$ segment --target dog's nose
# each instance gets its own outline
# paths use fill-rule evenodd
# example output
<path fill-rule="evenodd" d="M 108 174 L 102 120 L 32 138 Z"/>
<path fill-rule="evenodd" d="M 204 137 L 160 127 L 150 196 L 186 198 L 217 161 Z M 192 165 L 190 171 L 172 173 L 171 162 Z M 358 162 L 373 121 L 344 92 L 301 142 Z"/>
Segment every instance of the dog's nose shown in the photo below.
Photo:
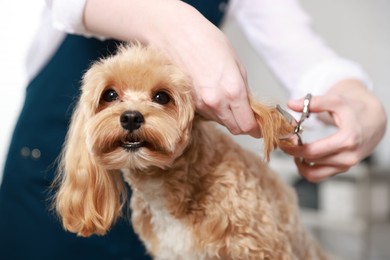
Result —
<path fill-rule="evenodd" d="M 144 122 L 144 118 L 142 114 L 140 112 L 136 111 L 125 111 L 120 117 L 120 122 L 123 128 L 130 131 L 131 132 L 137 129 L 139 129 Z"/>

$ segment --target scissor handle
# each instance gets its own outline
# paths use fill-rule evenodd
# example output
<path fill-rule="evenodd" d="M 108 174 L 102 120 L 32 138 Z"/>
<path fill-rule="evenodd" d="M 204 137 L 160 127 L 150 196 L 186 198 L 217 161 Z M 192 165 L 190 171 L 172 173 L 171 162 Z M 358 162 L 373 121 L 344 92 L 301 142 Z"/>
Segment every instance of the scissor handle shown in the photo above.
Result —
<path fill-rule="evenodd" d="M 310 115 L 310 113 L 309 108 L 312 96 L 309 92 L 305 97 L 303 104 L 303 109 L 300 120 L 298 121 L 298 125 L 301 125 L 305 119 L 309 117 Z"/>
<path fill-rule="evenodd" d="M 277 104 L 276 108 L 290 124 L 294 126 L 294 132 L 289 135 L 281 137 L 279 138 L 282 139 L 289 139 L 292 135 L 296 135 L 298 138 L 298 145 L 301 146 L 303 145 L 302 139 L 301 135 L 303 131 L 302 122 L 303 124 L 304 120 L 310 116 L 310 112 L 309 107 L 312 96 L 310 93 L 305 96 L 302 114 L 300 120 L 297 122 L 295 118 L 289 113 L 278 105 Z"/>

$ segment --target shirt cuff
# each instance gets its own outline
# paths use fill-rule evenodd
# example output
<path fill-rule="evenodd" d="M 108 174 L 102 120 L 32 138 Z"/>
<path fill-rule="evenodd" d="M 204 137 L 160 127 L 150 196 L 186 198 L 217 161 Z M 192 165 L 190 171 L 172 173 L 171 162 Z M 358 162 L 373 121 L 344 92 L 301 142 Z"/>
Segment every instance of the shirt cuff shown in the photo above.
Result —
<path fill-rule="evenodd" d="M 83 16 L 86 0 L 54 0 L 50 1 L 47 1 L 49 6 L 51 10 L 51 16 L 53 25 L 56 29 L 72 34 L 77 34 L 86 36 L 90 36 L 91 34 L 87 32 L 83 22 Z"/>
<path fill-rule="evenodd" d="M 338 82 L 345 79 L 354 79 L 362 81 L 368 89 L 372 89 L 373 87 L 372 81 L 362 67 L 357 63 L 353 61 L 337 57 L 330 59 L 326 60 L 318 64 L 307 71 L 306 71 L 298 82 L 296 90 L 292 94 L 291 99 L 298 99 L 304 97 L 308 93 L 315 95 L 321 95 L 325 94 L 328 90 Z"/>

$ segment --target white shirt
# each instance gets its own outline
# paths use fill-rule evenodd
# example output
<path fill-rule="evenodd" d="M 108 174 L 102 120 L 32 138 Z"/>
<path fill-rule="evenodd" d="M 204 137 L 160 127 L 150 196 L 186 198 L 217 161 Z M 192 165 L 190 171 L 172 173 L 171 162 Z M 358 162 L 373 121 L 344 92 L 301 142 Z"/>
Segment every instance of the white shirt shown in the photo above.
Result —
<path fill-rule="evenodd" d="M 321 38 L 312 30 L 310 19 L 300 6 L 298 0 L 229 0 L 227 15 L 236 20 L 256 52 L 263 57 L 265 62 L 289 92 L 291 98 L 302 98 L 308 91 L 314 95 L 322 94 L 340 79 L 353 78 L 363 81 L 371 89 L 371 81 L 359 64 L 342 58 L 329 48 Z M 42 26 L 35 39 L 29 59 L 28 70 L 30 78 L 34 76 L 57 49 L 64 37 L 64 32 L 89 36 L 94 36 L 85 29 L 83 22 L 83 12 L 86 0 L 46 0 L 48 8 L 44 11 Z"/>

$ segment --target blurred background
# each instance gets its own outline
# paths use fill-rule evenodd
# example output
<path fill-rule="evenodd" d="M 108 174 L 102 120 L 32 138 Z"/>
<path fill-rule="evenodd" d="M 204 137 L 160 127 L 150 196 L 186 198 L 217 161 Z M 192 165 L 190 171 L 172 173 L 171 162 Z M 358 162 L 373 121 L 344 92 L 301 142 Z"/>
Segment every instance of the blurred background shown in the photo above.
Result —
<path fill-rule="evenodd" d="M 309 184 L 300 179 L 292 159 L 278 152 L 274 153 L 270 162 L 271 167 L 287 181 L 297 189 L 304 223 L 309 227 L 325 248 L 341 259 L 382 260 L 390 259 L 390 132 L 388 131 L 384 139 L 369 160 L 355 167 L 348 172 L 316 185 Z M 386 111 L 390 115 L 390 0 L 301 0 L 302 5 L 312 19 L 313 26 L 333 49 L 343 56 L 361 64 L 371 76 L 374 83 L 374 91 L 386 107 Z M 263 99 L 284 104 L 288 95 L 251 48 L 235 22 L 228 20 L 225 24 L 224 29 L 236 48 L 246 67 L 251 88 L 255 94 Z M 305 129 L 304 140 L 308 141 L 330 133 L 330 129 L 315 130 Z M 240 136 L 235 138 L 242 144 L 255 152 L 259 152 L 260 144 L 247 137 Z"/>
<path fill-rule="evenodd" d="M 347 173 L 333 178 L 318 185 L 312 185 L 304 182 L 300 179 L 292 160 L 279 152 L 273 154 L 270 165 L 288 182 L 297 188 L 304 222 L 318 238 L 325 248 L 342 259 L 386 260 L 390 258 L 390 135 L 389 130 L 384 139 L 370 159 L 353 168 Z M 388 115 L 390 111 L 390 0 L 301 0 L 302 5 L 312 18 L 314 28 L 318 31 L 333 49 L 343 56 L 359 62 L 371 76 L 375 87 L 374 91 L 385 105 Z M 1 93 L 0 114 L 1 125 L 0 130 L 0 165 L 2 169 L 13 127 L 23 100 L 26 82 L 24 64 L 28 48 L 38 24 L 44 1 L 13 0 L 4 2 L 0 11 L 0 27 L 2 34 L 0 53 L 0 89 Z M 250 47 L 234 20 L 227 20 L 222 28 L 231 40 L 247 69 L 250 85 L 255 95 L 285 105 L 287 95 L 277 81 Z M 258 153 L 261 145 L 246 136 L 234 137 L 244 146 Z M 308 137 L 311 133 L 305 133 Z"/>

